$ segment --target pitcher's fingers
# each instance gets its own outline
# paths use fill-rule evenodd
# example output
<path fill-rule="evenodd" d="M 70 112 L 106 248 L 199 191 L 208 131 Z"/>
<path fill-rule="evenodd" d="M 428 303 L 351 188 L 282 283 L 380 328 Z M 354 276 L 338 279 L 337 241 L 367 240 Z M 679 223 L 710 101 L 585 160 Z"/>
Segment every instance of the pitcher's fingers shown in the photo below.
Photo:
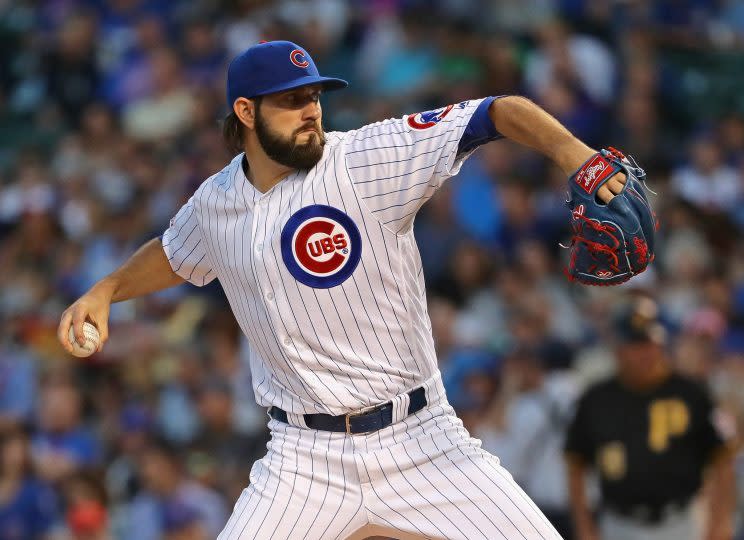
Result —
<path fill-rule="evenodd" d="M 90 315 L 90 317 L 93 322 L 97 328 L 99 332 L 100 339 L 99 340 L 99 344 L 97 348 L 97 352 L 101 351 L 103 347 L 103 344 L 107 341 L 108 337 L 108 331 L 107 316 L 103 316 L 99 317 Z"/>
<path fill-rule="evenodd" d="M 625 183 L 625 178 L 618 175 L 610 179 L 606 184 L 613 193 L 617 194 L 621 193 L 624 187 Z"/>
<path fill-rule="evenodd" d="M 597 192 L 597 196 L 602 202 L 606 204 L 610 202 L 610 201 L 614 196 L 610 190 L 605 183 L 599 188 Z"/>
<path fill-rule="evenodd" d="M 69 329 L 71 325 L 72 319 L 72 314 L 67 309 L 63 314 L 60 321 L 58 328 L 57 336 L 59 341 L 63 347 L 67 352 L 72 353 L 72 347 L 69 341 Z"/>
<path fill-rule="evenodd" d="M 83 324 L 86 318 L 86 313 L 82 308 L 78 308 L 74 311 L 72 320 L 73 324 L 74 332 L 75 337 L 79 345 L 83 346 L 87 340 L 84 335 Z"/>

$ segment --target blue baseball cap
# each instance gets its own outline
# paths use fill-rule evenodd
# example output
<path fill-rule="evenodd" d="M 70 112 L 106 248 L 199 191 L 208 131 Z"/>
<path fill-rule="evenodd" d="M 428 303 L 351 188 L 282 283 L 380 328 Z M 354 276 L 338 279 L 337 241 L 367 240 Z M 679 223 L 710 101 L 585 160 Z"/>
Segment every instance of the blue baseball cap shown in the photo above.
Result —
<path fill-rule="evenodd" d="M 227 101 L 230 108 L 239 97 L 250 98 L 312 84 L 321 83 L 325 90 L 338 90 L 348 86 L 348 82 L 341 79 L 320 76 L 317 68 L 310 55 L 300 46 L 289 41 L 271 41 L 258 44 L 247 49 L 232 60 L 227 70 Z"/>

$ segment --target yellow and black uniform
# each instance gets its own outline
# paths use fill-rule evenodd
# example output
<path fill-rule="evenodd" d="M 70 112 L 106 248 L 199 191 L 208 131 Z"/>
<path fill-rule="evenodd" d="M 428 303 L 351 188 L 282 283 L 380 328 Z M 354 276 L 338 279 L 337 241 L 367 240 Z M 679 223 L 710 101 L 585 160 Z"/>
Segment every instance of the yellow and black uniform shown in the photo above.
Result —
<path fill-rule="evenodd" d="M 712 401 L 706 389 L 693 380 L 671 373 L 667 379 L 654 388 L 645 392 L 628 388 L 615 377 L 590 387 L 580 399 L 574 419 L 569 428 L 565 448 L 567 455 L 580 457 L 583 462 L 594 467 L 599 474 L 603 509 L 649 524 L 658 523 L 671 508 L 684 508 L 701 487 L 704 468 L 716 451 L 724 447 L 724 442 L 714 425 Z"/>

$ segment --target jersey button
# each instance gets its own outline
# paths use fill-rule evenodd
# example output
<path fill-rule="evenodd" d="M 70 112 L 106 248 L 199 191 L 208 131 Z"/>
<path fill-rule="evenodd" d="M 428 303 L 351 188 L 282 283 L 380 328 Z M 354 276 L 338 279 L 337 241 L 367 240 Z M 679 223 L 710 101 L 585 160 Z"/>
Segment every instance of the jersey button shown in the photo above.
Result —
<path fill-rule="evenodd" d="M 273 292 L 267 292 L 266 294 L 266 298 L 270 301 L 272 301 L 274 299 L 274 295 Z"/>
<path fill-rule="evenodd" d="M 261 252 L 263 248 L 263 243 L 258 243 L 256 249 L 257 252 Z"/>
<path fill-rule="evenodd" d="M 283 341 L 285 346 L 289 347 L 291 344 L 292 343 L 290 338 L 286 337 L 288 338 L 283 339 L 285 340 Z"/>

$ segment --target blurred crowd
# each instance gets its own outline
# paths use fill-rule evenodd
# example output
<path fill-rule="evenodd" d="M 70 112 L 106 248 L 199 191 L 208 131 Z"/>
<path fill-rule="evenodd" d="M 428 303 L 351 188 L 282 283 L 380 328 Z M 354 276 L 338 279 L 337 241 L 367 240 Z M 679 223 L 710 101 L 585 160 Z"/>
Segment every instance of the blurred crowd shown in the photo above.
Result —
<path fill-rule="evenodd" d="M 226 61 L 261 39 L 290 39 L 304 45 L 324 73 L 349 79 L 350 89 L 323 98 L 325 130 L 348 130 L 370 122 L 486 95 L 521 94 L 532 98 L 591 146 L 614 146 L 634 156 L 648 173 L 661 226 L 657 258 L 652 268 L 619 288 L 593 291 L 570 283 L 562 276 L 567 257 L 558 244 L 569 238 L 563 174 L 541 156 L 505 141 L 486 145 L 423 209 L 414 223 L 423 261 L 440 367 L 452 402 L 469 428 L 544 508 L 568 507 L 560 448 L 573 402 L 584 386 L 612 370 L 612 308 L 626 295 L 649 293 L 659 301 L 672 340 L 669 351 L 676 368 L 708 384 L 728 417 L 744 428 L 744 247 L 744 2 L 737 0 L 13 0 L 0 3 L 0 263 L 0 538 L 140 539 L 214 539 L 249 477 L 250 465 L 265 452 L 267 416 L 254 404 L 244 342 L 217 282 L 203 289 L 182 286 L 142 299 L 112 306 L 110 339 L 102 353 L 81 362 L 64 354 L 55 337 L 60 312 L 99 279 L 116 268 L 144 241 L 162 233 L 181 204 L 206 177 L 221 169 L 230 157 L 221 139 Z"/>

